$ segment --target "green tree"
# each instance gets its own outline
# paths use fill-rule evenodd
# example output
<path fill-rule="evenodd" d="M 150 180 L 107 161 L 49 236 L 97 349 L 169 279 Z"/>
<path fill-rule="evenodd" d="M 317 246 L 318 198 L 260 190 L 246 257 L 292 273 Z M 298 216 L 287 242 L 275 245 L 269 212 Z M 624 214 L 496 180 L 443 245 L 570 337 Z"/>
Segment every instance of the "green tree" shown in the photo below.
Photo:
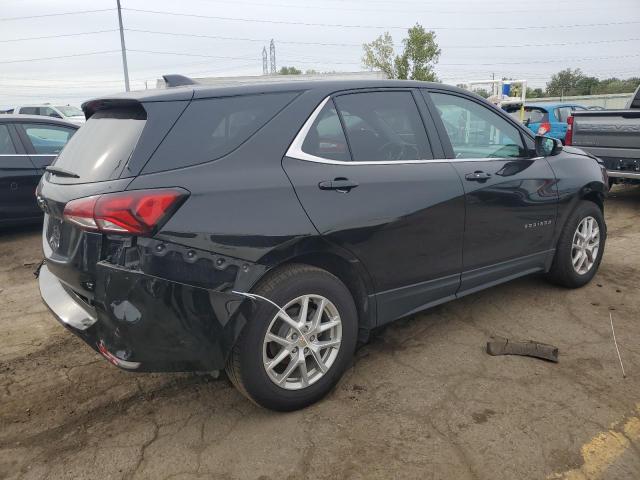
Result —
<path fill-rule="evenodd" d="M 362 62 L 366 68 L 380 70 L 390 78 L 434 81 L 438 81 L 434 68 L 439 58 L 441 52 L 436 41 L 436 36 L 434 32 L 425 30 L 419 23 L 408 30 L 408 35 L 403 41 L 403 52 L 399 55 L 395 55 L 393 39 L 390 34 L 386 32 L 370 43 L 363 44 L 364 52 Z"/>
<path fill-rule="evenodd" d="M 292 66 L 291 67 L 283 66 L 278 72 L 278 74 L 283 75 L 298 75 L 302 74 L 302 71 Z"/>
<path fill-rule="evenodd" d="M 551 80 L 547 83 L 546 90 L 548 96 L 559 96 L 576 95 L 578 91 L 578 83 L 583 80 L 584 80 L 585 76 L 579 68 L 573 69 L 568 68 L 552 75 Z"/>
<path fill-rule="evenodd" d="M 537 88 L 533 89 L 529 87 L 527 87 L 526 99 L 527 98 L 541 98 L 545 96 L 545 92 L 540 88 Z"/>

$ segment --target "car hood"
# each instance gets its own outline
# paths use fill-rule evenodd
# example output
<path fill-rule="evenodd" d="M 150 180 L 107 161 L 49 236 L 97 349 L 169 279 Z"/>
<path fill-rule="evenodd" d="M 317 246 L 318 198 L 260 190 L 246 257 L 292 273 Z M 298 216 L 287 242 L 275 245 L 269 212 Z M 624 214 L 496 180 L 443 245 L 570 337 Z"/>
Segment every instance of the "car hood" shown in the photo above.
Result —
<path fill-rule="evenodd" d="M 593 159 L 602 164 L 602 160 L 598 157 L 594 155 L 579 148 L 577 148 L 573 146 L 565 146 L 567 145 L 563 146 L 563 151 L 570 154 L 578 155 L 588 157 Z"/>

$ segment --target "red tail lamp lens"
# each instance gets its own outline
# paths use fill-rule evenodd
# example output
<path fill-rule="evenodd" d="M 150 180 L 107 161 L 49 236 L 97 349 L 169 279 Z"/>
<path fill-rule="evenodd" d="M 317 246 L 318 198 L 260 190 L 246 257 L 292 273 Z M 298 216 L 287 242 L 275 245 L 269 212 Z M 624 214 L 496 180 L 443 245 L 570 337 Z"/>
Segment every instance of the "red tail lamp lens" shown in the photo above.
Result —
<path fill-rule="evenodd" d="M 542 123 L 539 128 L 537 134 L 540 135 L 544 135 L 550 131 L 551 130 L 551 126 L 550 123 L 544 122 L 546 123 Z"/>
<path fill-rule="evenodd" d="M 172 215 L 188 196 L 187 192 L 181 189 L 171 189 L 145 190 L 138 190 L 88 197 L 71 201 L 65 206 L 64 215 L 65 219 L 83 228 L 105 232 L 124 233 L 139 235 L 149 235 L 158 228 Z"/>

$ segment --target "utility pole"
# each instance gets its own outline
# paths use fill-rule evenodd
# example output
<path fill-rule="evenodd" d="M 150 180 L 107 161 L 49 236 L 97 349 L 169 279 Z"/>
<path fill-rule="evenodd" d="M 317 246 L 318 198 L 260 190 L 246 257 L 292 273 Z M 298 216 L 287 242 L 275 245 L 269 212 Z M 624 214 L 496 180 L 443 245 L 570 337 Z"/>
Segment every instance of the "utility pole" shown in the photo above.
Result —
<path fill-rule="evenodd" d="M 268 72 L 268 67 L 267 52 L 266 47 L 267 46 L 263 47 L 262 55 L 263 75 L 268 75 L 269 71 Z"/>
<path fill-rule="evenodd" d="M 271 39 L 270 46 L 270 73 L 275 75 L 276 71 L 276 55 L 275 44 L 273 39 Z"/>
<path fill-rule="evenodd" d="M 125 85 L 125 89 L 127 92 L 130 91 L 129 78 L 127 61 L 126 52 L 125 42 L 123 30 L 123 26 L 120 0 L 117 0 L 117 6 L 119 25 L 122 55 L 122 59 L 124 74 Z"/>

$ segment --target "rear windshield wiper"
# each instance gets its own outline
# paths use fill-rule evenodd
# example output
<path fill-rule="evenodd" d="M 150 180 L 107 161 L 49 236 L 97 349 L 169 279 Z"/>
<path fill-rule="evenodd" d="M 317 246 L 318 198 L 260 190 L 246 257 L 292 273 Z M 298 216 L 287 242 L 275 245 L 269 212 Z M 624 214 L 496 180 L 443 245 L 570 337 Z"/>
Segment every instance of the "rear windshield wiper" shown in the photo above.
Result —
<path fill-rule="evenodd" d="M 74 173 L 64 169 L 58 167 L 52 166 L 47 166 L 44 170 L 58 176 L 74 178 L 80 178 L 80 176 Z"/>

